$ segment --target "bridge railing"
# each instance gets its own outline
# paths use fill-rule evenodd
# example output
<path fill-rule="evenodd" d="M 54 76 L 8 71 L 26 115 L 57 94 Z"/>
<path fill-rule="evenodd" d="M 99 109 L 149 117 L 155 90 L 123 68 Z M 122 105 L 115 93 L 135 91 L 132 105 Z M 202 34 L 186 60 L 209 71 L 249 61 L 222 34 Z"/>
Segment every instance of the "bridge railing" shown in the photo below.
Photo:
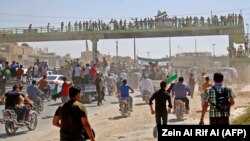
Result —
<path fill-rule="evenodd" d="M 0 34 L 4 35 L 13 34 L 33 34 L 46 33 L 59 31 L 59 29 L 58 29 L 53 26 L 49 27 L 34 27 L 30 28 L 28 27 L 24 27 L 8 28 L 0 28 Z"/>
<path fill-rule="evenodd" d="M 218 19 L 217 18 L 216 22 L 208 22 L 194 21 L 188 22 L 175 20 L 175 21 L 168 20 L 164 20 L 160 21 L 154 20 L 150 22 L 146 23 L 142 23 L 139 21 L 129 22 L 121 24 L 117 21 L 113 22 L 111 22 L 108 24 L 103 23 L 103 25 L 100 25 L 96 23 L 94 24 L 85 24 L 81 26 L 62 26 L 58 28 L 54 26 L 30 27 L 26 27 L 6 28 L 0 28 L 0 37 L 14 36 L 37 35 L 48 34 L 50 35 L 54 33 L 65 32 L 63 33 L 84 32 L 100 32 L 98 31 L 105 32 L 120 31 L 143 30 L 148 31 L 146 30 L 157 29 L 161 29 L 165 28 L 170 29 L 184 29 L 198 27 L 207 27 L 236 26 L 242 26 L 243 21 L 239 21 L 234 24 L 228 23 L 226 21 L 222 21 Z"/>

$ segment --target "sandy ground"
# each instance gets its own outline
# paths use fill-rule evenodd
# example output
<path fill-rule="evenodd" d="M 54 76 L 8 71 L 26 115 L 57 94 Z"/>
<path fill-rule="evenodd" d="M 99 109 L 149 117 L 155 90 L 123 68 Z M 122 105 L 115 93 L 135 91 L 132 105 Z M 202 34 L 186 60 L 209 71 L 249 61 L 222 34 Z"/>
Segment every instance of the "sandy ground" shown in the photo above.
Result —
<path fill-rule="evenodd" d="M 152 136 L 153 130 L 154 125 L 155 127 L 155 120 L 154 115 L 151 115 L 150 111 L 149 106 L 144 103 L 139 95 L 138 92 L 134 94 L 134 110 L 131 116 L 126 118 L 122 118 L 120 113 L 118 110 L 118 104 L 116 100 L 110 103 L 104 103 L 107 104 L 111 104 L 109 109 L 102 109 L 98 114 L 89 112 L 89 120 L 96 133 L 96 140 L 99 141 L 118 141 L 116 140 L 123 141 L 153 141 L 157 139 Z M 186 124 L 190 125 L 198 124 L 200 117 L 201 106 L 200 101 L 200 97 L 196 91 L 193 99 L 190 99 L 190 105 L 191 109 L 189 115 L 185 115 L 185 119 L 181 121 L 177 121 L 175 115 L 169 113 L 169 124 Z M 240 92 L 236 94 L 237 98 L 235 100 L 236 104 L 232 108 L 230 120 L 231 120 L 238 116 L 242 114 L 247 106 L 250 106 L 250 86 L 248 86 L 243 88 Z M 50 134 L 41 137 L 41 136 L 34 140 L 53 141 L 59 140 L 59 129 L 55 127 L 52 127 Z M 205 117 L 205 124 L 208 124 L 208 112 Z M 54 133 L 57 132 L 57 134 Z"/>

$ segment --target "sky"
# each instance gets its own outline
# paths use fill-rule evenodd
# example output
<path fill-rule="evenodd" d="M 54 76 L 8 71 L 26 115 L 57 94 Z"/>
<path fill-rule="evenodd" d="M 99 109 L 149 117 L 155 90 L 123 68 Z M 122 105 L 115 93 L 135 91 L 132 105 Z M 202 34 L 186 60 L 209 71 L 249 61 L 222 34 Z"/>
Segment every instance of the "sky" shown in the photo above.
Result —
<path fill-rule="evenodd" d="M 158 10 L 165 11 L 170 17 L 175 16 L 179 17 L 194 16 L 203 16 L 206 18 L 212 14 L 221 15 L 226 15 L 230 13 L 234 13 L 238 14 L 242 12 L 245 24 L 250 22 L 250 9 L 249 0 L 169 0 L 72 0 L 0 0 L 0 28 L 19 27 L 28 27 L 29 23 L 34 27 L 46 26 L 49 22 L 51 26 L 59 27 L 62 21 L 67 24 L 70 20 L 73 23 L 80 20 L 95 20 L 100 19 L 106 21 L 110 21 L 110 19 L 129 19 L 137 17 L 142 18 L 149 17 L 153 17 L 157 14 Z M 227 54 L 228 40 L 228 36 L 204 36 L 200 37 L 185 37 L 171 38 L 171 54 L 186 52 L 195 52 L 195 39 L 196 41 L 196 47 L 198 52 L 213 52 L 213 48 L 212 44 L 215 44 L 215 56 L 220 55 Z M 142 39 L 136 39 L 136 47 L 137 55 L 141 57 L 160 58 L 165 57 L 169 55 L 169 38 L 144 38 Z M 54 52 L 58 55 L 62 55 L 69 54 L 73 57 L 80 57 L 80 53 L 85 50 L 85 41 L 61 41 L 59 42 L 33 42 L 28 44 L 36 48 L 48 48 L 49 52 Z M 118 39 L 118 55 L 134 57 L 133 39 Z M 98 51 L 115 56 L 116 54 L 115 40 L 98 40 Z M 91 42 L 88 40 L 89 47 L 91 47 Z M 247 29 L 245 25 L 246 33 Z"/>

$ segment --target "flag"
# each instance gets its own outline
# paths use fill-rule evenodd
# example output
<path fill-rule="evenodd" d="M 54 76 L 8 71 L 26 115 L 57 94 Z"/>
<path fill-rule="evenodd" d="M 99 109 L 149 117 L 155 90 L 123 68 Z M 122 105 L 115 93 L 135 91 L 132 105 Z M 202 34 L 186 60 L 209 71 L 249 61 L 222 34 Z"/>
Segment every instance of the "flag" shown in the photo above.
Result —
<path fill-rule="evenodd" d="M 171 83 L 173 81 L 177 79 L 177 74 L 175 74 L 169 77 L 168 78 L 166 82 L 167 85 Z"/>

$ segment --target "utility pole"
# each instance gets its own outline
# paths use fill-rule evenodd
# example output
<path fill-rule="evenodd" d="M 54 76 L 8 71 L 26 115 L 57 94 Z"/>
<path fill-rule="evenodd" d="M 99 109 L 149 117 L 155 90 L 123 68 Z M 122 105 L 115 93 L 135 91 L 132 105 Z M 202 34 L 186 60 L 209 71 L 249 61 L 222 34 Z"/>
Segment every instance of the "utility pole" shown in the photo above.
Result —
<path fill-rule="evenodd" d="M 249 24 L 247 22 L 246 27 L 247 25 L 247 29 L 246 42 L 246 48 L 248 49 L 248 53 L 250 53 L 249 46 Z"/>
<path fill-rule="evenodd" d="M 89 50 L 88 46 L 88 42 L 89 41 L 85 40 L 86 50 L 87 53 Z"/>
<path fill-rule="evenodd" d="M 118 39 L 116 42 L 116 63 L 118 63 Z"/>
<path fill-rule="evenodd" d="M 178 44 L 178 55 L 180 52 L 180 48 Z"/>
<path fill-rule="evenodd" d="M 197 57 L 197 46 L 196 37 L 195 40 L 195 54 Z"/>
<path fill-rule="evenodd" d="M 150 52 L 148 50 L 147 54 L 148 60 L 150 57 Z"/>
<path fill-rule="evenodd" d="M 213 55 L 215 59 L 215 45 L 217 44 L 212 44 L 213 48 Z"/>

